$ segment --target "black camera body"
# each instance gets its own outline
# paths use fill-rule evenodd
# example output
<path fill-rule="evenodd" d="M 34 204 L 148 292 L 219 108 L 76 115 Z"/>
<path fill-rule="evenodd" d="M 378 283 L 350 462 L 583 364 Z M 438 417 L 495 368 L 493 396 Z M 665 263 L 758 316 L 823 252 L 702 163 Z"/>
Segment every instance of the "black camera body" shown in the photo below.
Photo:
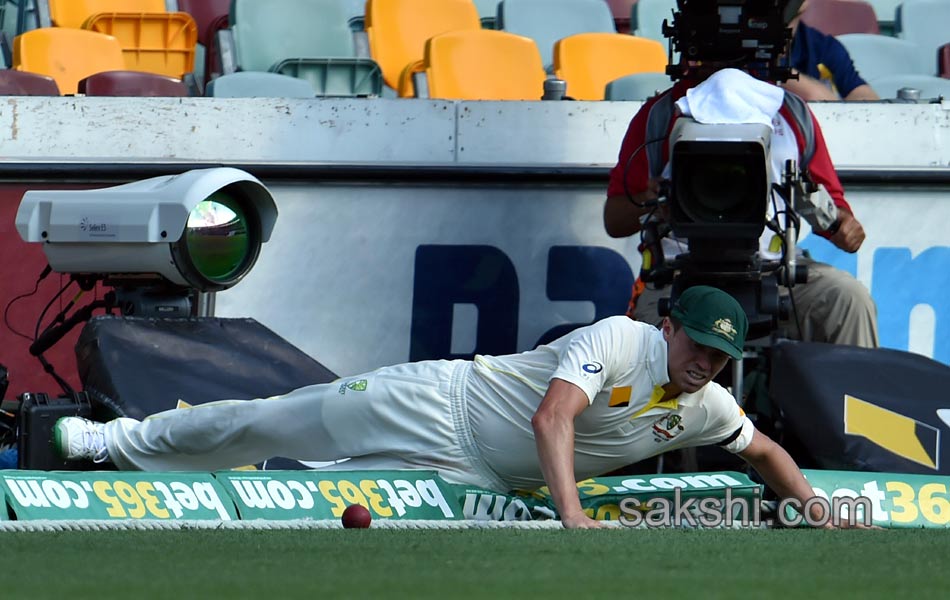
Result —
<path fill-rule="evenodd" d="M 690 76 L 704 77 L 716 70 L 729 66 L 743 69 L 760 78 L 778 82 L 793 77 L 791 70 L 784 58 L 787 54 L 792 36 L 788 23 L 797 13 L 803 0 L 678 0 L 672 23 L 664 21 L 663 34 L 671 39 L 669 54 L 671 59 L 666 72 L 674 79 Z M 674 52 L 681 54 L 681 64 L 673 64 Z"/>

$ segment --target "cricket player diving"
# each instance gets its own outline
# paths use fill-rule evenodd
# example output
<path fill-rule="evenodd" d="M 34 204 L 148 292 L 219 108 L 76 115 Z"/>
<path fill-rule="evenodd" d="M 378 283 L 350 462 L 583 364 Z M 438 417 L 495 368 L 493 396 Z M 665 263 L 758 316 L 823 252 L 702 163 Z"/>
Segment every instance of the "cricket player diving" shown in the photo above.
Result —
<path fill-rule="evenodd" d="M 815 495 L 792 458 L 777 444 L 756 429 L 727 390 L 712 381 L 731 358 L 741 358 L 748 324 L 744 310 L 729 294 L 709 286 L 695 286 L 683 292 L 659 328 L 621 316 L 607 318 L 530 351 L 504 356 L 475 356 L 474 360 L 437 360 L 395 365 L 328 383 L 304 387 L 281 396 L 242 401 L 220 401 L 158 413 L 140 421 L 121 417 L 104 424 L 77 417 L 60 418 L 54 429 L 55 444 L 65 459 L 114 463 L 119 469 L 156 471 L 229 469 L 279 456 L 305 461 L 349 460 L 330 469 L 436 469 L 446 481 L 478 486 L 502 493 L 548 486 L 564 528 L 596 528 L 604 525 L 583 513 L 575 483 L 678 448 L 716 444 L 744 458 L 778 495 L 805 503 Z"/>

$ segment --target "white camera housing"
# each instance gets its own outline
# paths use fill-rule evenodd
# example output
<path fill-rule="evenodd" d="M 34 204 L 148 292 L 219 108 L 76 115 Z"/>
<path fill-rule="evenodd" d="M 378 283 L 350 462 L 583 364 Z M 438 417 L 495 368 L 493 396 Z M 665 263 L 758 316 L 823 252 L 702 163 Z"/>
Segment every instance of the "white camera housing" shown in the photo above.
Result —
<path fill-rule="evenodd" d="M 23 195 L 16 217 L 16 229 L 26 242 L 42 242 L 50 266 L 55 272 L 96 276 L 112 282 L 162 279 L 175 285 L 206 291 L 218 291 L 236 284 L 255 263 L 262 243 L 269 240 L 277 218 L 277 207 L 272 195 L 258 179 L 239 169 L 224 167 L 192 170 L 178 175 L 158 177 L 108 188 L 85 190 L 30 190 Z M 212 212 L 227 222 L 215 224 Z M 204 271 L 217 271 L 210 276 Z"/>

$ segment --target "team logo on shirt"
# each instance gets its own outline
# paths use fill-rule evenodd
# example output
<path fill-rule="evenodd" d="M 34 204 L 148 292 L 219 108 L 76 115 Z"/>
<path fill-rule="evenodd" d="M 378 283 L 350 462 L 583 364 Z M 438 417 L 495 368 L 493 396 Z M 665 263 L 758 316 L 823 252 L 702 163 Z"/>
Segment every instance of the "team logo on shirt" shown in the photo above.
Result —
<path fill-rule="evenodd" d="M 582 369 L 587 373 L 594 374 L 601 372 L 603 369 L 603 365 L 600 363 L 595 361 L 582 365 Z"/>
<path fill-rule="evenodd" d="M 366 390 L 368 386 L 368 381 L 364 379 L 345 382 L 339 386 L 339 394 L 344 395 L 348 389 L 357 392 L 361 392 Z"/>
<path fill-rule="evenodd" d="M 682 424 L 682 416 L 675 413 L 669 413 L 656 420 L 652 426 L 653 435 L 657 443 L 670 441 L 685 430 Z"/>

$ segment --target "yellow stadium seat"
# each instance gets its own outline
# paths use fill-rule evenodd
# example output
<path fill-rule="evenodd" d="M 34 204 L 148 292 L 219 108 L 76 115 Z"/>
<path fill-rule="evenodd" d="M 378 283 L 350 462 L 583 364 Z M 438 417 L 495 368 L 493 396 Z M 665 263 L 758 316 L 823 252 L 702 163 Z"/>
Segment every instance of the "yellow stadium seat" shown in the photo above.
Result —
<path fill-rule="evenodd" d="M 131 12 L 148 13 L 166 12 L 165 0 L 48 0 L 51 21 L 54 26 L 76 28 L 81 28 L 88 18 L 99 13 Z"/>
<path fill-rule="evenodd" d="M 197 24 L 189 14 L 182 12 L 138 13 L 121 12 L 117 13 L 97 13 L 88 18 L 83 25 L 84 29 L 113 36 L 120 42 L 125 58 L 127 69 L 155 73 L 177 78 L 194 71 L 195 50 L 198 36 Z"/>
<path fill-rule="evenodd" d="M 366 0 L 366 31 L 372 58 L 379 64 L 386 84 L 398 91 L 400 96 L 409 97 L 414 95 L 411 79 L 408 72 L 404 73 L 406 68 L 420 61 L 423 57 L 426 40 L 436 35 L 455 30 L 479 30 L 481 26 L 478 10 L 472 0 Z"/>
<path fill-rule="evenodd" d="M 125 69 L 125 62 L 119 42 L 111 36 L 86 30 L 54 27 L 36 29 L 22 34 L 13 39 L 13 69 L 38 73 L 50 76 L 55 80 L 62 94 L 76 94 L 79 80 L 98 72 Z"/>
<path fill-rule="evenodd" d="M 626 75 L 648 72 L 664 73 L 667 63 L 667 55 L 662 44 L 654 40 L 624 34 L 602 33 L 583 33 L 570 36 L 557 41 L 554 48 L 554 60 L 555 76 L 567 82 L 567 95 L 578 100 L 604 100 L 606 84 Z"/>
<path fill-rule="evenodd" d="M 409 69 L 413 72 L 425 71 L 430 98 L 468 100 L 539 100 L 543 94 L 543 87 L 546 76 L 540 52 L 532 39 L 502 31 L 478 29 L 449 32 L 432 37 L 425 43 L 424 59 Z"/>

